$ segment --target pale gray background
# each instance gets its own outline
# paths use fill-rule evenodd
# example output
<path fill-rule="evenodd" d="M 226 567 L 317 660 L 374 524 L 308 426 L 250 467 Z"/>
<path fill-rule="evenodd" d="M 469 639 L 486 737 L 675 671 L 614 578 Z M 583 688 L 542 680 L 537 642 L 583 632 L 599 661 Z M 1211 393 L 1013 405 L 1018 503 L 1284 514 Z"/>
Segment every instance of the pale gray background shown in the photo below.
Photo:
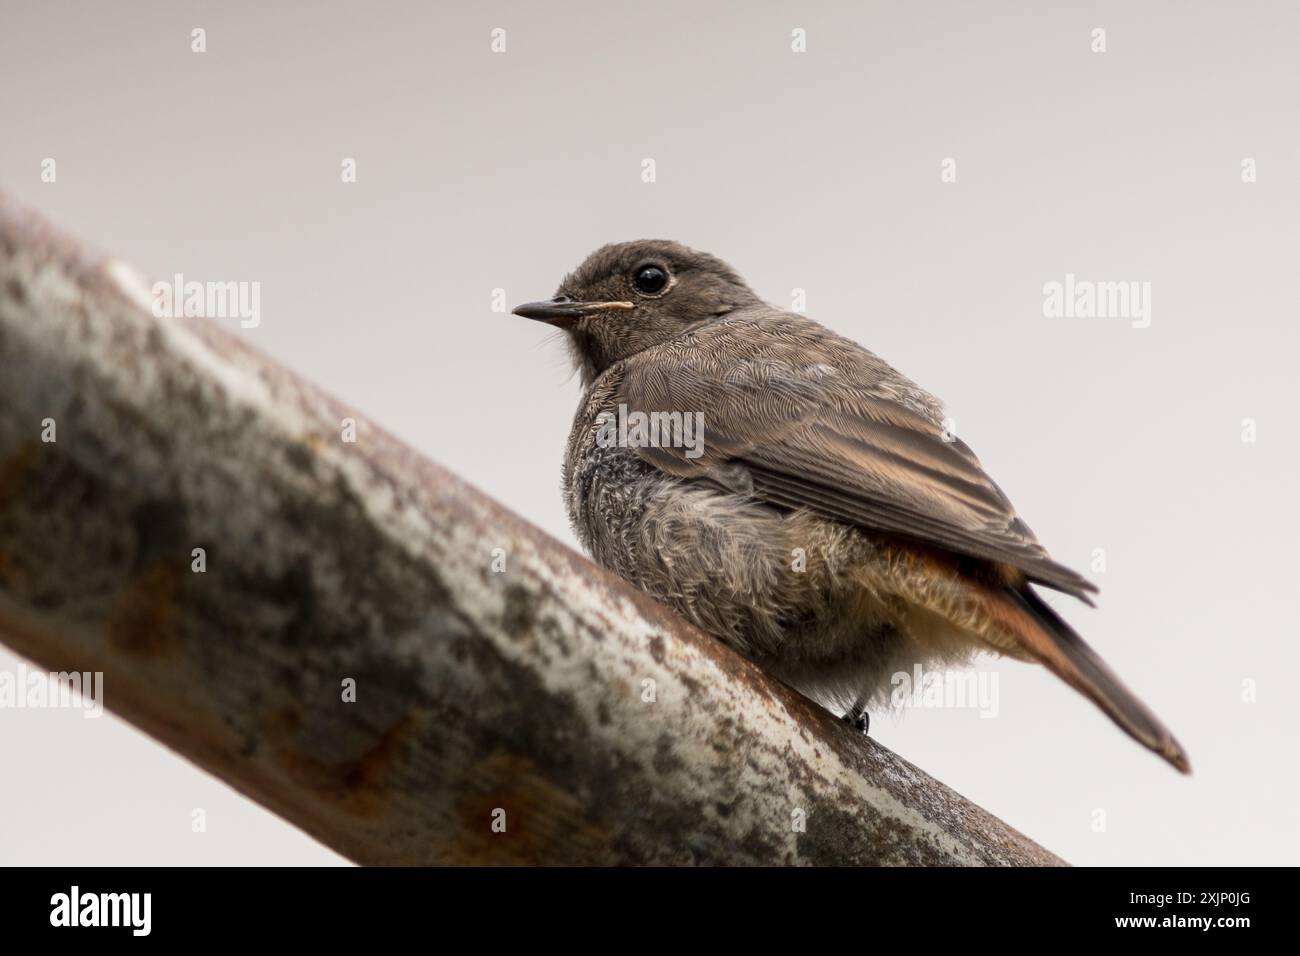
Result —
<path fill-rule="evenodd" d="M 671 236 L 729 259 L 768 300 L 788 307 L 792 287 L 808 289 L 808 313 L 873 349 L 947 401 L 961 432 L 1057 558 L 1087 572 L 1094 547 L 1109 555 L 1098 610 L 1053 600 L 1187 745 L 1197 773 L 1182 779 L 1050 675 L 1024 664 L 998 664 L 1001 716 L 947 709 L 877 718 L 872 730 L 886 744 L 1073 863 L 1294 863 L 1300 839 L 1296 745 L 1296 410 L 1300 13 L 1293 3 L 1047 3 L 507 2 L 452 5 L 2 2 L 0 24 L 0 186 L 152 275 L 262 282 L 262 327 L 241 333 L 556 535 L 571 542 L 558 492 L 560 454 L 578 395 L 560 346 L 539 325 L 489 311 L 492 288 L 505 287 L 511 304 L 550 295 L 563 273 L 603 241 Z M 112 717 L 94 723 L 69 712 L 0 711 L 0 863 L 339 862 L 339 858 Z M 1085 278 L 1152 282 L 1153 324 L 1043 318 L 1041 284 L 1070 270 Z M 358 159 L 359 183 L 339 183 L 342 157 Z M 192 27 L 207 28 L 208 53 L 189 52 Z M 491 28 L 508 30 L 508 53 L 489 52 Z M 58 184 L 39 182 L 42 158 L 58 160 Z M 1242 157 L 1258 160 L 1259 183 L 1240 182 Z M 940 183 L 940 161 L 958 159 L 958 183 Z M 808 53 L 790 52 L 791 28 L 808 30 Z M 190 833 L 191 808 L 208 811 L 208 833 Z M 1108 53 L 1090 53 L 1090 30 L 1107 29 Z M 658 183 L 640 182 L 641 158 L 658 161 Z M 1258 420 L 1258 443 L 1240 441 L 1244 417 Z M 1258 703 L 1242 702 L 1244 680 L 1258 682 Z"/>

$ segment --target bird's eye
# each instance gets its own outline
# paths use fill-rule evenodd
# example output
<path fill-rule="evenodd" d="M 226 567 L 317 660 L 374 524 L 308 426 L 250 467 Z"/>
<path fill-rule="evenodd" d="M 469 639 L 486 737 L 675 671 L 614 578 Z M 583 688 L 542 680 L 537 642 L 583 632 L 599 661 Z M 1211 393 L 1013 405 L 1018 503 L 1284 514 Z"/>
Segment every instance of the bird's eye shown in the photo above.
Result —
<path fill-rule="evenodd" d="M 663 291 L 667 285 L 669 277 L 666 271 L 658 266 L 649 265 L 642 267 L 635 272 L 633 279 L 633 284 L 637 291 L 647 295 L 653 295 Z"/>

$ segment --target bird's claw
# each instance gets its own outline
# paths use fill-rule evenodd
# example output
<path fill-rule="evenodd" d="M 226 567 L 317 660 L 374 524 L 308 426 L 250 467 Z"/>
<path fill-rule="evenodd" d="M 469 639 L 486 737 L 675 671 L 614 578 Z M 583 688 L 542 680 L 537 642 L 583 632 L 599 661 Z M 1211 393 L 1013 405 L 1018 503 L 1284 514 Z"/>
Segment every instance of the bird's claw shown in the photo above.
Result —
<path fill-rule="evenodd" d="M 855 708 L 844 715 L 841 719 L 858 731 L 864 736 L 869 736 L 870 718 L 869 714 L 864 710 L 859 710 Z"/>

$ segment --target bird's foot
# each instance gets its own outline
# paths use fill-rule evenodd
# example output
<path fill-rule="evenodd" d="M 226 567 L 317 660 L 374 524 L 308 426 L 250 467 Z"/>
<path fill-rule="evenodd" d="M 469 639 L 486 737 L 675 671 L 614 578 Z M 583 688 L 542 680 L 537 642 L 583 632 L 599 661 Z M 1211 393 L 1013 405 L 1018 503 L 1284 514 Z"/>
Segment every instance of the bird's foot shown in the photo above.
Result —
<path fill-rule="evenodd" d="M 870 715 L 865 710 L 856 707 L 845 713 L 841 719 L 865 736 L 869 736 L 870 720 Z"/>

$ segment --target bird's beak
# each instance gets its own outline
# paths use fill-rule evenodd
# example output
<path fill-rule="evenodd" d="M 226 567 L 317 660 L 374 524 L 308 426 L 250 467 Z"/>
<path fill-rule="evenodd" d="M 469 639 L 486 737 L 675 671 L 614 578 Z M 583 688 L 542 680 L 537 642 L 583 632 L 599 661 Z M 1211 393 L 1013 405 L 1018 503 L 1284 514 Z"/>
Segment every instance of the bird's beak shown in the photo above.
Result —
<path fill-rule="evenodd" d="M 628 310 L 634 308 L 634 303 L 625 301 L 585 302 L 572 301 L 562 297 L 550 300 L 530 303 L 519 306 L 513 310 L 513 314 L 562 327 L 584 316 L 603 311 L 618 310 Z"/>

